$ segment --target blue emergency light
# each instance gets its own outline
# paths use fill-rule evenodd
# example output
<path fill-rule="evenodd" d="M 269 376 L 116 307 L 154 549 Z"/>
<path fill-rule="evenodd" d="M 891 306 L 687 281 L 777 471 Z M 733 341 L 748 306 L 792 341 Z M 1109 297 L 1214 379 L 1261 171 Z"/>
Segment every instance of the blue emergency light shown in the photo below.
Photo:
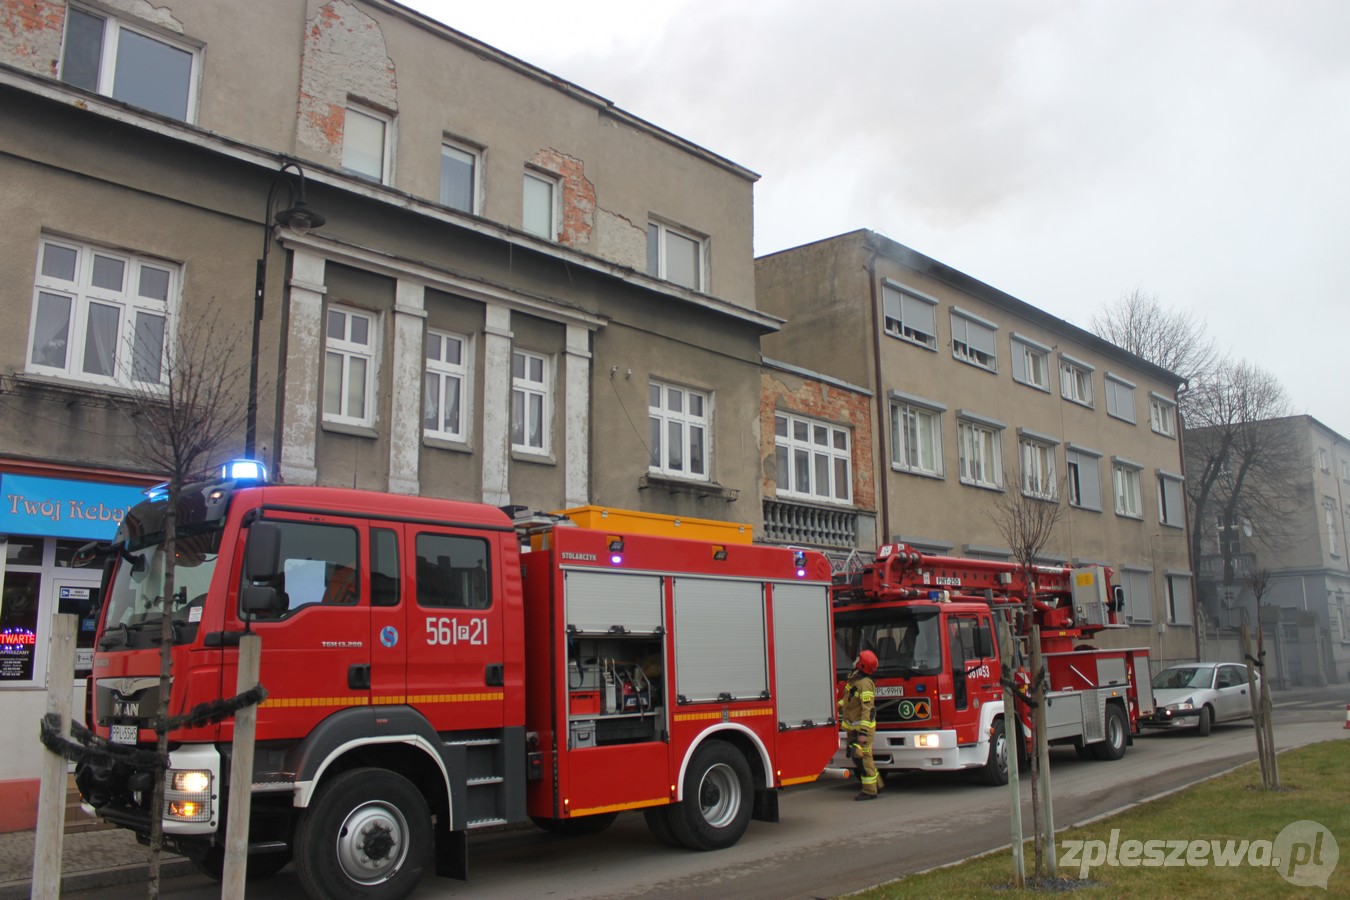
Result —
<path fill-rule="evenodd" d="M 236 459 L 227 462 L 222 466 L 221 477 L 225 479 L 239 481 L 254 481 L 266 483 L 267 479 L 266 467 L 256 460 L 244 459 Z"/>

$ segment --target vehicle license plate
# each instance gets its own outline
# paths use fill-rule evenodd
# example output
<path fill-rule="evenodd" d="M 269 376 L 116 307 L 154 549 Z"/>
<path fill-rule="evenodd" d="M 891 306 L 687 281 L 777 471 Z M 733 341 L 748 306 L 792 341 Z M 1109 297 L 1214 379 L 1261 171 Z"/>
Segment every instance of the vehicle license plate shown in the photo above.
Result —
<path fill-rule="evenodd" d="M 110 740 L 112 743 L 133 745 L 137 743 L 138 733 L 138 728 L 134 725 L 115 725 L 111 726 Z"/>

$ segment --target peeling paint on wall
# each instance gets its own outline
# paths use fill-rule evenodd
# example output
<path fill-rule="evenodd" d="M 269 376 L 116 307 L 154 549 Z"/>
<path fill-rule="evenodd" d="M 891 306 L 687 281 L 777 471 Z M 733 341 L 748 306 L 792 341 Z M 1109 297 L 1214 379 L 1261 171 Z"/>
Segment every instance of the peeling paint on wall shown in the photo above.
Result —
<path fill-rule="evenodd" d="M 307 24 L 304 41 L 298 111 L 297 143 L 318 159 L 336 165 L 341 163 L 345 110 L 350 99 L 393 115 L 398 110 L 395 65 L 388 55 L 383 32 L 375 20 L 345 0 L 333 0 L 322 6 Z"/>
<path fill-rule="evenodd" d="M 585 177 L 583 161 L 550 148 L 544 148 L 535 153 L 530 163 L 558 176 L 561 182 L 561 207 L 562 221 L 558 241 L 565 245 L 581 248 L 589 248 L 595 223 L 596 199 L 594 184 Z"/>
<path fill-rule="evenodd" d="M 816 380 L 790 379 L 796 384 L 789 384 L 787 379 L 766 372 L 761 374 L 761 434 L 767 436 L 762 451 L 762 490 L 765 497 L 776 496 L 776 475 L 774 414 L 779 411 L 798 414 L 820 420 L 849 426 L 851 430 L 854 504 L 859 509 L 874 508 L 876 491 L 872 465 L 872 438 L 871 429 L 872 399 L 864 394 L 843 390 Z"/>
<path fill-rule="evenodd" d="M 58 71 L 66 3 L 49 0 L 0 0 L 0 8 L 3 12 L 3 19 L 0 23 L 0 61 L 34 72 L 55 77 Z"/>
<path fill-rule="evenodd" d="M 626 217 L 596 206 L 595 253 L 615 263 L 633 268 L 638 271 L 647 271 L 647 237 L 645 227 L 639 226 Z"/>

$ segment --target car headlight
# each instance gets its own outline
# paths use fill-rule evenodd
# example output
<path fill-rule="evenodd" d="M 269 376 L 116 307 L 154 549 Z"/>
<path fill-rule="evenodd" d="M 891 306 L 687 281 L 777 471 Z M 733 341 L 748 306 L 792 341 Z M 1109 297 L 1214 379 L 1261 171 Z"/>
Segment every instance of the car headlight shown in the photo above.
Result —
<path fill-rule="evenodd" d="M 1193 699 L 1191 697 L 1176 703 L 1168 705 L 1164 708 L 1176 711 L 1185 711 L 1194 709 Z"/>
<path fill-rule="evenodd" d="M 208 770 L 170 770 L 166 776 L 167 780 L 165 796 L 165 817 L 180 821 L 197 822 L 210 821 L 212 814 L 212 775 Z"/>
<path fill-rule="evenodd" d="M 919 748 L 926 748 L 930 749 L 939 747 L 940 739 L 938 734 L 934 733 L 922 733 L 914 736 L 914 745 Z"/>

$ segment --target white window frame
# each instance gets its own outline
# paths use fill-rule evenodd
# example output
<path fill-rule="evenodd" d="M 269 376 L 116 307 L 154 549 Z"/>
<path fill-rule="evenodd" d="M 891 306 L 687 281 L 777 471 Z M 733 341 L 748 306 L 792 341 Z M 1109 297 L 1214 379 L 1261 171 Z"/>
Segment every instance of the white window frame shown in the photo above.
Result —
<path fill-rule="evenodd" d="M 436 439 L 457 442 L 467 442 L 467 424 L 469 420 L 470 376 L 472 361 L 472 344 L 470 338 L 462 334 L 429 328 L 424 339 L 424 372 L 423 427 L 425 436 Z M 459 396 L 457 420 L 444 428 L 447 385 L 457 383 Z M 427 424 L 427 417 L 433 394 L 439 411 L 436 428 Z M 459 363 L 446 360 L 447 350 L 453 342 L 457 342 L 459 347 Z M 430 346 L 432 337 L 438 341 L 438 357 L 432 358 Z"/>
<path fill-rule="evenodd" d="M 1069 505 L 1074 508 L 1102 512 L 1100 462 L 1101 454 L 1089 451 L 1069 444 L 1066 448 L 1066 488 Z"/>
<path fill-rule="evenodd" d="M 1106 371 L 1104 375 L 1104 387 L 1108 415 L 1133 424 L 1137 422 L 1134 397 L 1136 385 L 1115 374 Z"/>
<path fill-rule="evenodd" d="M 558 231 L 560 182 L 557 177 L 538 169 L 528 168 L 523 172 L 522 191 L 522 228 L 526 233 L 552 241 L 557 241 Z M 530 211 L 528 207 L 528 196 L 525 192 L 525 185 L 536 182 L 547 187 L 549 192 L 548 228 L 544 233 L 529 227 Z"/>
<path fill-rule="evenodd" d="M 1350 484 L 1350 459 L 1340 459 L 1341 479 Z"/>
<path fill-rule="evenodd" d="M 442 139 L 441 152 L 441 168 L 439 174 L 439 197 L 442 205 L 463 212 L 476 215 L 480 213 L 480 201 L 483 155 L 481 148 L 446 137 Z M 471 168 L 469 182 L 469 195 L 467 209 L 446 202 L 446 183 L 444 162 L 448 151 L 468 157 Z"/>
<path fill-rule="evenodd" d="M 512 377 L 511 420 L 512 451 L 535 455 L 548 455 L 551 451 L 551 430 L 553 411 L 552 393 L 553 377 L 553 357 L 544 354 L 524 349 L 513 349 L 512 354 Z M 530 408 L 532 400 L 538 400 L 539 430 L 537 437 L 532 437 L 528 432 L 529 418 L 523 418 Z M 534 378 L 531 369 L 533 363 L 538 363 L 539 376 Z M 517 374 L 517 361 L 521 364 L 519 368 L 523 374 Z"/>
<path fill-rule="evenodd" d="M 961 483 L 989 489 L 1001 489 L 1003 483 L 1001 450 L 1003 426 L 984 420 L 958 414 L 958 460 Z"/>
<path fill-rule="evenodd" d="M 1093 392 L 1093 367 L 1061 352 L 1059 362 L 1061 394 L 1063 398 L 1090 408 L 1094 407 Z"/>
<path fill-rule="evenodd" d="M 652 379 L 649 383 L 649 471 L 660 476 L 702 481 L 711 481 L 712 458 L 711 453 L 712 404 L 713 396 L 709 393 Z M 670 450 L 672 429 L 679 434 L 681 446 L 678 461 L 673 459 Z M 691 467 L 698 459 L 702 459 L 703 472 L 691 471 Z M 690 409 L 691 405 L 702 406 L 702 415 Z M 678 410 L 672 398 L 679 397 Z M 699 402 L 693 405 L 689 402 L 691 398 Z"/>
<path fill-rule="evenodd" d="M 958 360 L 991 372 L 997 372 L 997 325 L 963 309 L 952 307 L 950 318 L 952 356 Z"/>
<path fill-rule="evenodd" d="M 379 342 L 379 318 L 375 313 L 338 304 L 331 304 L 326 311 L 324 320 L 325 352 L 323 383 L 323 422 L 362 427 L 373 427 L 375 420 L 375 394 L 374 389 Z M 364 361 L 364 377 L 361 385 L 362 409 L 360 414 L 353 414 L 349 401 L 351 392 L 352 363 L 357 360 Z M 331 375 L 331 365 L 341 366 L 336 376 L 339 380 L 338 409 L 331 409 L 327 389 Z M 366 323 L 366 339 L 364 343 L 353 339 L 352 322 L 363 319 Z M 334 337 L 331 333 L 334 315 L 343 316 L 343 337 Z"/>
<path fill-rule="evenodd" d="M 45 235 L 39 241 L 25 364 L 26 372 L 113 387 L 161 390 L 168 380 L 165 370 L 174 335 L 171 326 L 179 307 L 182 279 L 180 265 L 153 257 Z M 111 375 L 85 371 L 91 307 L 116 309 L 118 318 L 117 331 L 112 350 Z M 63 366 L 35 360 L 40 312 L 46 300 L 68 302 Z M 135 379 L 137 330 L 142 316 L 160 319 L 163 327 L 157 382 Z M 75 256 L 73 280 L 43 273 L 43 268 L 48 248 L 72 252 Z M 94 284 L 94 271 L 99 258 L 122 265 L 121 289 L 101 287 Z M 165 300 L 139 294 L 143 272 L 148 269 L 166 274 Z"/>
<path fill-rule="evenodd" d="M 706 282 L 706 238 L 693 232 L 670 225 L 660 220 L 653 219 L 648 222 L 648 255 L 647 272 L 654 277 L 669 281 L 695 291 L 704 291 Z M 673 237 L 687 241 L 694 245 L 695 260 L 694 283 L 690 284 L 671 277 L 670 270 L 670 240 Z"/>
<path fill-rule="evenodd" d="M 1317 450 L 1318 465 L 1320 470 L 1325 473 L 1330 473 L 1330 459 L 1328 451 L 1325 447 L 1318 447 Z"/>
<path fill-rule="evenodd" d="M 1053 501 L 1058 501 L 1058 479 L 1056 461 L 1056 445 L 1025 434 L 1019 435 L 1020 485 L 1023 494 L 1031 498 Z"/>
<path fill-rule="evenodd" d="M 349 102 L 345 109 L 342 166 L 343 170 L 354 175 L 383 184 L 392 184 L 392 171 L 394 132 L 392 117 L 384 113 L 357 103 Z M 381 126 L 380 172 L 377 176 L 349 164 L 347 153 L 352 146 L 349 142 L 347 125 L 354 114 L 377 123 Z"/>
<path fill-rule="evenodd" d="M 907 288 L 886 281 L 882 286 L 883 298 L 883 329 L 889 335 L 932 350 L 937 350 L 936 309 L 939 301 Z"/>
<path fill-rule="evenodd" d="M 852 443 L 850 429 L 828 422 L 784 411 L 775 411 L 775 444 L 777 467 L 777 496 L 801 498 L 817 502 L 852 504 Z M 806 485 L 798 483 L 797 463 L 800 458 L 806 461 Z"/>
<path fill-rule="evenodd" d="M 1159 471 L 1157 477 L 1159 520 L 1162 525 L 1183 529 L 1185 525 L 1183 482 L 1181 475 Z"/>
<path fill-rule="evenodd" d="M 1167 573 L 1165 577 L 1167 594 L 1167 606 L 1168 620 L 1170 624 L 1189 626 L 1193 625 L 1193 601 L 1191 587 L 1191 575 L 1182 573 Z"/>
<path fill-rule="evenodd" d="M 1150 392 L 1149 398 L 1150 408 L 1150 425 L 1153 432 L 1168 437 L 1175 438 L 1177 429 L 1176 420 L 1176 403 L 1155 393 Z"/>
<path fill-rule="evenodd" d="M 1124 517 L 1142 519 L 1142 497 L 1141 480 L 1142 466 L 1131 462 L 1124 461 L 1113 458 L 1113 484 L 1114 506 L 1116 514 Z"/>
<path fill-rule="evenodd" d="M 152 30 L 132 24 L 106 12 L 72 3 L 68 8 L 104 21 L 100 50 L 99 66 L 93 92 L 142 108 L 134 101 L 116 96 L 116 70 L 123 32 L 129 32 L 190 56 L 189 72 L 183 117 L 156 110 L 149 111 L 190 123 L 195 121 L 201 65 L 200 49 Z M 61 62 L 63 81 L 66 74 L 66 52 L 70 45 L 67 35 L 63 35 Z M 72 17 L 66 16 L 66 28 L 69 29 Z"/>
<path fill-rule="evenodd" d="M 1049 371 L 1051 348 L 1013 332 L 1010 343 L 1011 366 L 1013 378 L 1017 382 L 1046 392 L 1050 391 Z"/>
<path fill-rule="evenodd" d="M 890 405 L 892 468 L 901 471 L 940 478 L 944 477 L 942 419 L 943 407 L 915 402 L 906 398 L 892 397 Z"/>

